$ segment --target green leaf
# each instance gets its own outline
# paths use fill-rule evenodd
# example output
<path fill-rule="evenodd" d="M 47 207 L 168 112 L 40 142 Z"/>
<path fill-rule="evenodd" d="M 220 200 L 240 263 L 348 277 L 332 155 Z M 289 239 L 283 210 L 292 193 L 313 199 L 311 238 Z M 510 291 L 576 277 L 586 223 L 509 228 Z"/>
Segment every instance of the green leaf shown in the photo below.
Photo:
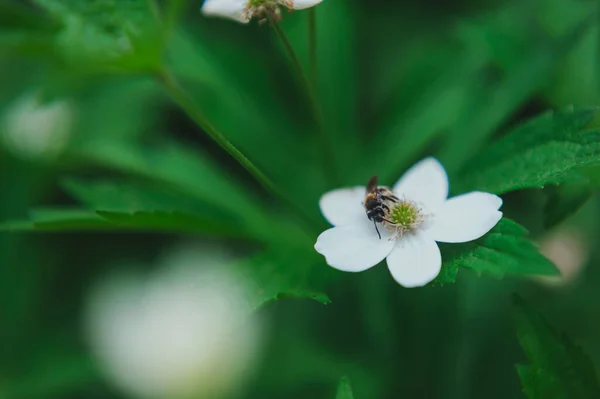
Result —
<path fill-rule="evenodd" d="M 238 231 L 229 229 L 221 223 L 205 220 L 196 215 L 175 211 L 137 211 L 127 212 L 105 211 L 92 211 L 84 209 L 72 209 L 43 208 L 30 210 L 29 220 L 6 221 L 0 224 L 0 231 L 22 232 L 39 231 L 55 232 L 66 231 L 113 231 L 117 230 L 140 231 L 188 232 L 209 234 L 215 236 L 225 236 L 229 238 L 249 238 Z"/>
<path fill-rule="evenodd" d="M 444 261 L 440 272 L 436 278 L 429 284 L 432 286 L 443 285 L 449 283 L 455 283 L 459 268 L 459 263 L 454 261 L 447 261 L 449 262 Z"/>
<path fill-rule="evenodd" d="M 467 100 L 474 88 L 472 76 L 482 65 L 484 60 L 477 56 L 472 56 L 461 51 L 458 56 L 445 68 L 443 73 L 432 82 L 414 102 L 414 106 L 405 112 L 394 109 L 390 116 L 385 119 L 382 125 L 378 130 L 378 137 L 365 153 L 376 153 L 378 157 L 368 157 L 368 165 L 361 165 L 360 179 L 365 180 L 376 171 L 382 181 L 392 181 L 399 177 L 399 171 L 409 163 L 413 157 L 421 151 L 434 139 L 445 132 L 456 123 L 459 115 L 468 111 Z"/>
<path fill-rule="evenodd" d="M 347 168 L 356 164 L 356 157 L 362 150 L 359 141 L 360 134 L 359 103 L 359 71 L 356 63 L 359 36 L 357 28 L 357 14 L 349 2 L 339 1 L 325 2 L 307 12 L 297 13 L 283 20 L 282 25 L 302 63 L 306 75 L 310 78 L 311 68 L 309 60 L 308 25 L 309 13 L 315 13 L 316 27 L 316 70 L 316 88 L 317 102 L 320 107 L 323 125 L 323 131 L 314 130 L 316 134 L 327 135 L 335 150 L 333 154 L 328 154 L 336 166 L 341 169 L 340 178 L 345 178 Z M 289 73 L 297 75 L 295 70 L 290 66 Z M 288 59 L 281 45 L 282 53 Z M 318 150 L 323 151 L 322 145 Z M 314 119 L 309 113 L 309 118 Z"/>
<path fill-rule="evenodd" d="M 573 344 L 569 338 L 556 332 L 541 316 L 536 313 L 519 297 L 515 296 L 514 301 L 516 308 L 515 314 L 518 338 L 531 364 L 526 366 L 517 365 L 517 370 L 527 396 L 531 399 L 565 399 L 591 399 L 600 397 L 600 386 L 596 372 L 590 359 L 582 352 L 581 348 Z"/>
<path fill-rule="evenodd" d="M 114 226 L 109 223 L 98 215 L 91 211 L 82 209 L 37 208 L 30 211 L 28 220 L 7 221 L 0 223 L 0 231 L 24 232 L 29 231 L 77 231 L 114 229 Z"/>
<path fill-rule="evenodd" d="M 150 184 L 141 184 L 132 182 L 120 183 L 111 181 L 88 182 L 75 179 L 68 179 L 63 182 L 64 187 L 71 195 L 117 227 L 170 231 L 203 232 L 236 237 L 248 236 L 248 231 L 244 228 L 243 224 L 227 213 L 180 194 L 176 191 Z"/>
<path fill-rule="evenodd" d="M 54 45 L 52 38 L 60 28 L 60 24 L 51 18 L 41 13 L 35 12 L 29 4 L 25 4 L 22 0 L 0 0 L 0 51 L 2 54 L 2 61 L 5 62 L 14 58 L 18 62 L 22 62 L 25 56 L 38 55 L 44 55 L 50 59 L 54 58 Z M 14 72 L 10 74 L 5 74 L 7 78 L 22 83 L 18 78 L 19 74 Z M 3 88 L 7 85 L 3 83 Z"/>
<path fill-rule="evenodd" d="M 219 237 L 252 239 L 252 237 L 240 231 L 230 227 L 218 221 L 208 220 L 197 215 L 184 213 L 185 212 L 159 210 L 149 211 L 120 212 L 110 211 L 101 211 L 99 210 L 95 213 L 111 223 L 115 229 L 129 229 L 147 231 L 178 232 L 199 233 L 207 235 Z"/>
<path fill-rule="evenodd" d="M 187 34 L 179 32 L 172 37 L 168 51 L 169 64 L 207 118 L 224 135 L 247 157 L 295 200 L 306 207 L 310 206 L 315 209 L 319 197 L 327 188 L 325 177 L 322 171 L 322 157 L 314 155 L 321 149 L 317 146 L 314 126 L 304 112 L 292 113 L 286 105 L 287 100 L 277 88 L 281 85 L 283 91 L 294 90 L 287 83 L 274 80 L 279 73 L 273 73 L 273 53 L 257 56 L 257 52 L 264 51 L 258 44 L 264 41 L 264 37 L 247 34 L 249 26 L 245 26 L 242 34 L 235 36 L 235 29 L 228 24 L 226 35 L 210 31 L 206 25 L 199 25 Z M 298 184 L 298 180 L 288 178 L 297 173 L 298 165 L 302 165 L 303 178 L 312 184 Z M 306 108 L 302 103 L 295 103 L 291 108 L 296 111 Z M 299 93 L 292 98 L 302 98 Z"/>
<path fill-rule="evenodd" d="M 29 220 L 4 222 L 0 226 L 0 230 L 9 231 L 21 231 L 44 230 L 51 231 L 100 229 L 119 230 L 140 230 L 199 233 L 222 237 L 248 239 L 281 244 L 306 245 L 310 239 L 299 227 L 285 219 L 249 212 L 245 214 L 238 212 L 244 209 L 241 202 L 236 212 L 231 212 L 230 206 L 216 207 L 211 204 L 200 202 L 195 198 L 170 187 L 147 182 L 86 181 L 72 178 L 63 180 L 63 188 L 72 196 L 86 206 L 89 210 L 44 210 L 32 213 Z"/>
<path fill-rule="evenodd" d="M 564 399 L 568 397 L 565 391 L 563 390 L 555 376 L 543 369 L 536 368 L 535 366 L 516 365 L 517 372 L 523 385 L 523 390 L 529 399 Z"/>
<path fill-rule="evenodd" d="M 485 167 L 489 164 L 499 163 L 506 158 L 507 154 L 513 154 L 517 152 L 533 148 L 542 143 L 572 136 L 581 130 L 593 120 L 599 111 L 599 107 L 591 107 L 587 108 L 568 108 L 559 112 L 548 111 L 516 127 L 506 134 L 503 138 L 487 148 L 469 161 L 463 169 L 474 169 Z"/>
<path fill-rule="evenodd" d="M 62 348 L 61 354 L 36 354 L 36 357 L 25 374 L 5 383 L 0 386 L 0 397 L 8 399 L 33 398 L 65 397 L 77 391 L 83 391 L 92 384 L 96 384 L 101 380 L 100 373 L 93 359 L 87 355 L 76 353 L 69 349 Z"/>
<path fill-rule="evenodd" d="M 503 218 L 490 232 L 483 237 L 473 242 L 460 245 L 441 245 L 444 261 L 439 279 L 434 282 L 441 284 L 453 281 L 459 267 L 469 268 L 479 274 L 483 273 L 502 278 L 505 274 L 520 275 L 555 275 L 559 272 L 552 263 L 540 253 L 536 245 L 526 238 L 528 231 L 523 227 L 511 220 Z"/>
<path fill-rule="evenodd" d="M 157 40 L 157 33 L 154 29 L 152 16 L 145 0 L 90 0 L 86 1 L 70 0 L 34 0 L 34 2 L 62 22 L 63 27 L 56 36 L 56 44 L 63 56 L 71 62 L 84 64 L 88 67 L 96 68 L 100 65 L 132 69 L 151 70 L 159 65 L 161 41 Z"/>
<path fill-rule="evenodd" d="M 248 298 L 249 306 L 256 311 L 272 301 L 283 298 L 302 298 L 311 299 L 324 304 L 330 304 L 328 296 L 320 291 L 310 288 L 311 284 L 309 280 L 310 272 L 313 266 L 317 265 L 321 266 L 315 253 L 306 251 L 306 248 L 269 248 L 241 262 L 239 269 L 248 282 L 255 287 L 252 291 L 252 295 Z"/>
<path fill-rule="evenodd" d="M 99 165 L 131 174 L 166 183 L 198 199 L 238 215 L 254 216 L 258 213 L 262 213 L 258 199 L 251 196 L 241 185 L 225 172 L 206 154 L 198 149 L 194 149 L 169 141 L 160 142 L 156 147 L 143 146 L 116 140 L 108 140 L 104 139 L 88 142 L 72 150 L 71 155 Z M 227 201 L 222 200 L 227 197 Z"/>
<path fill-rule="evenodd" d="M 185 211 L 189 213 L 202 212 L 203 207 L 198 205 L 194 200 L 184 196 L 173 190 L 146 183 L 109 181 L 111 180 L 90 181 L 73 178 L 63 179 L 61 185 L 69 194 L 90 208 L 96 210 L 133 212 L 138 211 L 151 211 L 156 209 Z M 214 210 L 206 212 L 212 214 Z"/>
<path fill-rule="evenodd" d="M 582 168 L 600 164 L 600 131 L 595 130 L 579 132 L 596 114 L 597 108 L 592 109 L 573 109 L 554 114 L 548 113 L 534 119 L 528 123 L 515 129 L 504 138 L 482 152 L 467 164 L 455 186 L 455 190 L 461 192 L 476 189 L 500 194 L 505 192 L 527 188 L 538 188 L 548 184 L 554 184 L 584 178 L 578 171 Z"/>
<path fill-rule="evenodd" d="M 266 212 L 262 203 L 239 183 L 236 179 L 219 167 L 209 156 L 198 149 L 194 149 L 169 141 L 163 142 L 157 147 L 141 146 L 114 140 L 93 140 L 73 150 L 71 155 L 94 163 L 98 165 L 156 181 L 162 184 L 167 184 L 177 190 L 200 201 L 231 215 L 235 219 L 243 220 L 258 229 L 262 225 L 268 225 L 265 221 Z"/>
<path fill-rule="evenodd" d="M 555 106 L 562 106 L 566 104 L 598 104 L 600 99 L 598 88 L 600 84 L 597 72 L 600 65 L 600 60 L 597 55 L 599 31 L 600 27 L 596 22 L 595 26 L 588 30 L 575 47 L 557 66 L 559 73 L 555 74 L 552 84 L 547 86 L 542 94 L 544 101 Z M 588 15 L 592 15 L 597 12 L 597 2 L 580 2 L 558 1 L 544 3 L 544 19 L 547 19 L 546 26 L 554 32 L 564 31 L 570 26 Z"/>
<path fill-rule="evenodd" d="M 556 187 L 550 186 L 544 190 L 549 192 L 548 200 L 544 207 L 544 228 L 547 230 L 557 225 L 568 217 L 572 215 L 584 205 L 592 196 L 596 188 L 590 187 L 588 182 L 577 181 L 563 184 Z"/>
<path fill-rule="evenodd" d="M 544 208 L 544 228 L 549 229 L 555 226 L 579 210 L 593 195 L 600 187 L 600 168 L 596 167 L 591 167 L 578 170 L 583 179 L 565 183 L 555 186 L 547 186 L 544 191 L 549 196 Z"/>
<path fill-rule="evenodd" d="M 169 141 L 160 141 L 159 146 L 151 147 L 111 140 L 94 140 L 83 145 L 72 151 L 71 155 L 102 166 L 154 181 L 167 189 L 178 192 L 197 212 L 206 207 L 212 215 L 212 210 L 216 210 L 218 214 L 228 219 L 233 227 L 250 233 L 256 238 L 273 241 L 306 241 L 307 237 L 300 227 L 282 218 L 278 209 L 271 204 L 261 200 L 233 176 L 225 171 L 201 150 L 191 148 Z"/>
<path fill-rule="evenodd" d="M 5 0 L 0 3 L 0 33 L 6 30 L 19 29 L 31 31 L 32 30 L 38 30 L 42 32 L 50 33 L 59 27 L 50 19 L 43 15 L 33 12 L 30 7 L 18 1 Z"/>
<path fill-rule="evenodd" d="M 77 108 L 77 117 L 75 121 L 74 131 L 85 131 L 86 135 L 75 135 L 69 145 L 75 147 L 78 143 L 81 145 L 92 146 L 99 142 L 103 149 L 114 142 L 132 140 L 141 136 L 147 137 L 148 132 L 155 130 L 162 122 L 162 113 L 154 111 L 164 99 L 158 87 L 146 77 L 126 79 L 120 78 L 102 80 L 102 84 L 94 87 L 84 98 L 78 99 Z M 74 84 L 72 76 L 67 78 L 66 84 L 58 87 L 59 95 L 71 97 Z M 45 86 L 43 94 L 47 97 L 49 87 Z M 107 128 L 107 115 L 110 115 L 110 128 Z M 66 85 L 67 93 L 60 92 Z M 86 82 L 90 77 L 85 77 Z M 81 83 L 85 85 L 85 81 Z"/>
<path fill-rule="evenodd" d="M 344 376 L 340 379 L 336 396 L 336 399 L 354 399 L 354 397 L 350 383 L 350 382 L 348 378 Z"/>
<path fill-rule="evenodd" d="M 191 198 L 169 188 L 147 183 L 131 182 L 99 181 L 94 182 L 75 179 L 65 179 L 62 184 L 65 190 L 90 210 L 47 209 L 31 212 L 30 222 L 8 222 L 2 228 L 9 230 L 68 230 L 91 229 L 112 229 L 174 231 L 187 232 L 199 232 L 231 237 L 254 237 L 244 226 L 244 223 L 227 213 Z"/>
<path fill-rule="evenodd" d="M 476 95 L 472 96 L 472 105 L 469 113 L 464 113 L 462 117 L 448 134 L 446 144 L 439 156 L 442 161 L 451 174 L 461 166 L 466 158 L 475 153 L 489 136 L 518 109 L 518 107 L 552 78 L 555 62 L 565 57 L 591 25 L 592 19 L 583 22 L 577 23 L 571 32 L 557 38 L 547 38 L 542 45 L 536 45 L 521 62 L 505 72 L 503 78 L 490 87 L 485 87 Z"/>
<path fill-rule="evenodd" d="M 466 159 L 478 150 L 489 136 L 526 101 L 551 80 L 556 62 L 564 57 L 590 25 L 590 20 L 579 24 L 569 33 L 557 38 L 541 32 L 532 45 L 532 50 L 528 49 L 516 58 L 518 62 L 512 65 L 507 65 L 504 70 L 495 71 L 492 66 L 495 60 L 489 59 L 498 54 L 499 50 L 484 51 L 480 48 L 459 48 L 455 51 L 457 55 L 455 62 L 448 62 L 444 72 L 430 78 L 431 84 L 412 100 L 416 107 L 392 107 L 390 115 L 380 128 L 381 134 L 373 142 L 373 146 L 365 153 L 378 153 L 377 159 L 369 159 L 368 164 L 359 167 L 366 172 L 359 179 L 366 180 L 375 170 L 383 181 L 392 181 L 398 177 L 402 169 L 415 159 L 415 155 L 429 148 L 434 150 L 440 145 L 433 140 L 444 135 L 444 142 L 438 155 L 451 175 L 457 171 Z M 518 6 L 510 15 L 510 22 L 528 10 Z M 483 32 L 476 32 L 477 41 L 488 41 Z M 486 18 L 481 24 L 483 29 L 494 23 Z M 510 45 L 517 47 L 523 44 L 518 41 Z M 531 30 L 531 22 L 525 26 Z"/>

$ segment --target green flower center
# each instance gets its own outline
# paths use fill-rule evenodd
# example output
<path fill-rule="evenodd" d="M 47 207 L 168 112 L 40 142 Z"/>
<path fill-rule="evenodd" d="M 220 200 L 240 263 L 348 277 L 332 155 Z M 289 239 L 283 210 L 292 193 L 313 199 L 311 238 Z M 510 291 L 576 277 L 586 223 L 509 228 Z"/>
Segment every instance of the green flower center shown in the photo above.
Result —
<path fill-rule="evenodd" d="M 388 219 L 394 223 L 389 225 L 389 229 L 397 231 L 401 235 L 405 233 L 413 231 L 423 223 L 424 219 L 423 215 L 420 210 L 414 202 L 406 200 L 400 200 L 400 201 L 392 205 L 389 210 Z"/>

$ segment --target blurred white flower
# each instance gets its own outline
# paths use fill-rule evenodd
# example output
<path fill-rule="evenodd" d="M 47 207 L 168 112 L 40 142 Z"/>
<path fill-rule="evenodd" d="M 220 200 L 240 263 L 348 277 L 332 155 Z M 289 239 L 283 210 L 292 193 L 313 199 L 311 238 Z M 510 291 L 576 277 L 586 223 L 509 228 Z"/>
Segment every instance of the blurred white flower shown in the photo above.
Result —
<path fill-rule="evenodd" d="M 360 272 L 370 268 L 386 258 L 388 267 L 394 279 L 401 285 L 407 287 L 423 286 L 432 281 L 439 274 L 442 262 L 439 248 L 436 242 L 459 243 L 477 239 L 493 228 L 503 216 L 499 210 L 503 200 L 495 195 L 483 192 L 471 192 L 448 199 L 449 181 L 443 166 L 434 158 L 427 158 L 416 164 L 403 175 L 387 194 L 377 189 L 386 208 L 381 215 L 387 220 L 375 222 L 367 217 L 363 202 L 367 193 L 366 188 L 361 186 L 330 191 L 321 197 L 320 206 L 323 215 L 334 227 L 327 230 L 318 237 L 314 248 L 325 257 L 328 264 L 341 271 Z"/>
<path fill-rule="evenodd" d="M 247 377 L 259 345 L 260 327 L 255 317 L 249 317 L 250 311 L 245 299 L 247 294 L 241 281 L 235 278 L 223 257 L 211 251 L 204 253 L 194 250 L 185 250 L 167 257 L 162 269 L 147 277 L 121 274 L 110 276 L 93 290 L 88 302 L 85 328 L 90 345 L 107 377 L 120 389 L 133 397 L 171 399 L 228 397 L 240 389 Z"/>
<path fill-rule="evenodd" d="M 45 103 L 40 98 L 39 93 L 27 93 L 16 100 L 13 104 L 9 105 L 2 117 L 0 128 L 3 143 L 7 148 L 18 156 L 28 159 L 50 159 L 58 155 L 67 143 L 70 135 L 74 117 L 73 107 L 67 100 L 55 100 Z"/>
<path fill-rule="evenodd" d="M 582 231 L 572 228 L 566 228 L 562 227 L 544 236 L 539 242 L 540 252 L 554 263 L 560 272 L 560 276 L 536 276 L 537 280 L 544 284 L 558 287 L 567 285 L 574 281 L 581 273 L 589 257 L 589 246 Z"/>
<path fill-rule="evenodd" d="M 290 10 L 298 10 L 312 7 L 322 2 L 324 0 L 205 0 L 201 8 L 204 15 L 223 17 L 235 20 L 242 23 L 247 23 L 254 18 L 263 19 L 267 18 L 267 14 L 278 20 L 280 14 L 279 5 L 284 6 Z"/>

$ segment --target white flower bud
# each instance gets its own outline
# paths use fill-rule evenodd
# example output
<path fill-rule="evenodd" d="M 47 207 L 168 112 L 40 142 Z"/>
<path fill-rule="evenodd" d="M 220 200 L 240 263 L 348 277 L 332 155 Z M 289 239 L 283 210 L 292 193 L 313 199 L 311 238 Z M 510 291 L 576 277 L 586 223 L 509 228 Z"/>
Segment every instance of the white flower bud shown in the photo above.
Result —
<path fill-rule="evenodd" d="M 570 228 L 560 228 L 544 236 L 539 242 L 540 248 L 540 252 L 554 263 L 560 272 L 560 276 L 541 276 L 535 277 L 538 281 L 546 285 L 559 287 L 571 284 L 581 273 L 590 255 L 589 246 L 582 232 L 576 229 Z"/>
<path fill-rule="evenodd" d="M 73 107 L 67 100 L 56 100 L 46 103 L 42 102 L 38 93 L 28 93 L 18 99 L 8 107 L 2 118 L 0 132 L 4 146 L 16 155 L 26 159 L 50 159 L 58 155 L 67 143 L 70 135 L 74 117 Z"/>

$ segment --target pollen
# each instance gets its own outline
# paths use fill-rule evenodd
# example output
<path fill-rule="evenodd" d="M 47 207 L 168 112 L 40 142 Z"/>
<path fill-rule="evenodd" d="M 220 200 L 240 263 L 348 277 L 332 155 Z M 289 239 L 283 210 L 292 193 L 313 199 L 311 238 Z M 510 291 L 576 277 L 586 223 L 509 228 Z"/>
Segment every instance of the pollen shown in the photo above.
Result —
<path fill-rule="evenodd" d="M 394 224 L 388 224 L 388 229 L 396 232 L 401 236 L 406 233 L 413 231 L 419 227 L 424 221 L 424 217 L 420 208 L 414 202 L 406 200 L 401 200 L 391 206 L 389 211 L 388 218 Z"/>

